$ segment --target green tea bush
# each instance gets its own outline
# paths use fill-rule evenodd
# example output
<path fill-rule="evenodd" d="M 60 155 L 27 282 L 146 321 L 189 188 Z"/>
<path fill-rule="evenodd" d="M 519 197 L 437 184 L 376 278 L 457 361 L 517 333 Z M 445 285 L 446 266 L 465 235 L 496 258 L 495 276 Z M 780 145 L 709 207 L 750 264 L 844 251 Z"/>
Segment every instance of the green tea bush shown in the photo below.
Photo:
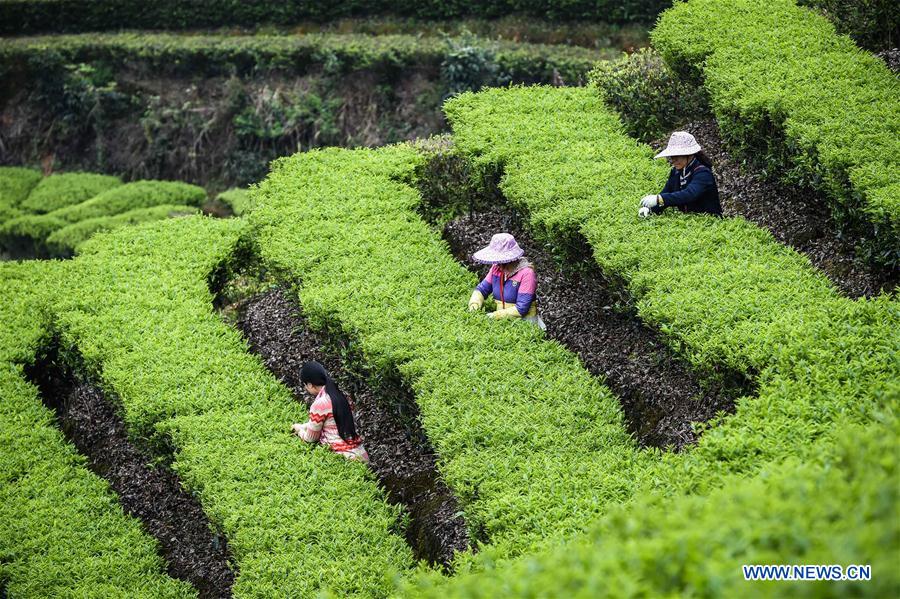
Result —
<path fill-rule="evenodd" d="M 42 258 L 49 257 L 48 251 L 45 242 L 49 235 L 67 225 L 66 221 L 48 214 L 39 215 L 29 214 L 24 214 L 12 218 L 0 225 L 0 248 L 16 255 L 31 255 Z"/>
<path fill-rule="evenodd" d="M 414 392 L 423 428 L 437 453 L 439 473 L 458 497 L 473 538 L 492 545 L 497 555 L 517 555 L 580 530 L 611 505 L 628 499 L 655 457 L 654 452 L 640 452 L 625 428 L 618 400 L 567 351 L 527 323 L 495 321 L 467 312 L 467 300 L 479 279 L 453 260 L 444 241 L 416 213 L 421 200 L 411 179 L 427 158 L 411 146 L 391 146 L 377 150 L 330 150 L 306 152 L 273 162 L 271 175 L 253 193 L 257 205 L 248 218 L 265 265 L 294 284 L 305 313 L 314 326 L 336 326 L 353 339 L 365 362 L 377 372 L 398 372 Z"/>
<path fill-rule="evenodd" d="M 171 0 L 165 0 L 148 4 L 130 0 L 3 0 L 0 5 L 0 33 L 13 34 L 41 31 L 62 32 L 130 28 L 165 29 L 215 27 L 227 25 L 286 24 L 303 20 L 325 21 L 348 16 L 391 15 L 424 19 L 447 19 L 465 16 L 493 18 L 510 14 L 521 14 L 542 19 L 561 20 L 587 20 L 613 23 L 652 22 L 659 12 L 671 4 L 669 0 L 581 0 L 558 2 L 527 0 L 505 0 L 445 2 L 436 0 L 414 2 L 407 0 L 354 0 L 338 3 L 322 3 L 291 1 L 242 2 L 237 0 L 200 0 L 188 3 Z"/>
<path fill-rule="evenodd" d="M 616 61 L 600 62 L 589 75 L 590 83 L 599 89 L 607 105 L 616 110 L 622 117 L 627 133 L 645 142 L 665 136 L 675 128 L 688 120 L 702 116 L 709 112 L 708 100 L 702 87 L 691 84 L 676 77 L 657 52 L 647 47 Z"/>
<path fill-rule="evenodd" d="M 895 565 L 900 555 L 900 472 L 897 448 L 899 428 L 895 417 L 884 423 L 849 427 L 811 462 L 792 458 L 750 480 L 731 479 L 727 485 L 705 497 L 686 496 L 662 505 L 645 496 L 632 505 L 619 507 L 593 527 L 590 532 L 556 548 L 550 548 L 515 563 L 489 566 L 487 571 L 450 580 L 424 579 L 398 593 L 403 597 L 466 598 L 563 596 L 568 597 L 651 597 L 674 596 L 726 597 L 749 596 L 895 596 L 900 589 L 900 576 Z M 742 564 L 870 564 L 873 578 L 869 581 L 791 582 L 750 582 L 743 579 Z"/>
<path fill-rule="evenodd" d="M 96 64 L 113 73 L 124 69 L 141 71 L 154 76 L 227 76 L 234 74 L 245 76 L 272 71 L 301 75 L 321 70 L 340 76 L 360 69 L 371 69 L 394 73 L 405 68 L 439 69 L 453 49 L 441 38 L 406 35 L 373 36 L 356 34 L 264 35 L 197 35 L 117 33 L 54 36 L 4 39 L 0 43 L 0 73 L 13 73 L 45 84 L 52 73 L 63 78 L 71 64 Z M 471 47 L 491 49 L 498 68 L 513 81 L 526 83 L 551 82 L 555 70 L 566 82 L 573 84 L 584 80 L 595 63 L 606 56 L 602 51 L 569 46 L 516 43 L 508 41 L 474 40 Z M 450 38 L 451 42 L 462 43 L 455 38 Z"/>
<path fill-rule="evenodd" d="M 199 206 L 208 198 L 203 188 L 182 182 L 143 180 L 125 184 L 102 193 L 82 203 L 57 210 L 47 215 L 69 223 L 73 223 L 95 218 L 112 216 L 136 209 L 165 205 L 182 205 Z"/>
<path fill-rule="evenodd" d="M 653 42 L 674 70 L 695 80 L 702 76 L 723 136 L 742 154 L 762 163 L 767 171 L 780 173 L 791 183 L 799 183 L 817 189 L 838 223 L 864 228 L 868 238 L 864 250 L 874 262 L 893 268 L 900 264 L 900 138 L 899 81 L 877 57 L 859 50 L 848 38 L 837 35 L 831 22 L 787 0 L 759 3 L 752 0 L 691 0 L 664 13 L 652 35 Z"/>
<path fill-rule="evenodd" d="M 149 207 L 132 210 L 113 216 L 89 218 L 66 226 L 55 231 L 46 238 L 46 245 L 51 249 L 51 254 L 64 255 L 77 251 L 81 244 L 98 232 L 112 230 L 120 227 L 165 219 L 175 216 L 183 216 L 198 213 L 198 208 L 190 206 L 166 205 Z"/>
<path fill-rule="evenodd" d="M 0 167 L 0 226 L 6 221 L 22 215 L 21 204 L 42 177 L 40 171 L 19 167 Z"/>
<path fill-rule="evenodd" d="M 290 433 L 290 423 L 306 421 L 308 412 L 248 349 L 240 334 L 214 314 L 208 281 L 214 271 L 236 254 L 244 220 L 192 216 L 118 229 L 93 236 L 70 264 L 71 272 L 50 308 L 63 348 L 78 348 L 88 370 L 119 405 L 128 431 L 166 456 L 185 487 L 197 496 L 208 517 L 226 535 L 238 574 L 234 588 L 235 597 L 313 597 L 320 594 L 342 597 L 386 597 L 393 573 L 413 567 L 412 553 L 403 539 L 398 507 L 389 505 L 368 468 L 325 449 L 305 444 Z"/>
<path fill-rule="evenodd" d="M 64 440 L 55 423 L 54 415 L 42 405 L 36 389 L 25 381 L 22 364 L 32 361 L 48 331 L 46 311 L 54 284 L 62 273 L 57 263 L 28 262 L 0 264 L 0 283 L 5 293 L 0 307 L 0 385 L 0 480 L 0 572 L 4 593 L 12 597 L 86 596 L 195 597 L 197 592 L 187 583 L 167 577 L 154 540 L 146 535 L 137 520 L 125 515 L 106 482 L 87 470 L 84 458 Z"/>
<path fill-rule="evenodd" d="M 21 205 L 24 210 L 35 213 L 46 213 L 83 202 L 107 190 L 121 185 L 122 181 L 118 177 L 89 173 L 52 174 L 40 181 L 27 198 Z"/>
<path fill-rule="evenodd" d="M 220 193 L 216 199 L 230 207 L 235 215 L 240 216 L 247 214 L 253 207 L 253 201 L 251 193 L 248 189 L 238 188 L 233 188 Z"/>
<path fill-rule="evenodd" d="M 900 4 L 891 0 L 798 0 L 798 4 L 809 7 L 822 13 L 834 23 L 838 32 L 848 35 L 862 47 L 874 51 L 900 47 Z"/>
<path fill-rule="evenodd" d="M 875 418 L 900 376 L 900 367 L 895 358 L 900 347 L 900 307 L 892 298 L 855 302 L 840 296 L 806 258 L 779 243 L 767 232 L 740 218 L 727 219 L 674 213 L 646 220 L 636 217 L 636 203 L 643 194 L 661 189 L 669 167 L 653 158 L 652 150 L 626 137 L 618 120 L 591 89 L 531 88 L 492 90 L 458 96 L 444 106 L 454 131 L 455 150 L 489 172 L 504 168 L 500 187 L 507 200 L 521 212 L 535 235 L 565 259 L 584 260 L 570 251 L 572 238 L 586 240 L 598 265 L 610 280 L 619 282 L 632 295 L 639 317 L 662 331 L 669 343 L 702 372 L 714 377 L 722 364 L 759 382 L 759 396 L 738 401 L 736 414 L 710 426 L 686 459 L 664 455 L 660 477 L 675 471 L 672 487 L 715 488 L 728 473 L 751 473 L 766 463 L 810 452 L 809 442 L 833 429 L 839 416 L 851 414 L 862 425 Z"/>

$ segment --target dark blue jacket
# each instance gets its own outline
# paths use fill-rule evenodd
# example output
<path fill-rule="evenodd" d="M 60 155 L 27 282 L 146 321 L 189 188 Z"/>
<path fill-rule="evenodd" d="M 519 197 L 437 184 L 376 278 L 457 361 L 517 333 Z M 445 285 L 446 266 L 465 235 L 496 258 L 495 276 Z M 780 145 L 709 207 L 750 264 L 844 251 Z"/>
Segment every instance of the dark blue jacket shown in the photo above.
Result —
<path fill-rule="evenodd" d="M 671 205 L 684 212 L 695 213 L 706 213 L 721 216 L 722 212 L 715 178 L 710 168 L 705 166 L 695 158 L 685 168 L 683 173 L 676 168 L 672 168 L 667 182 L 660 195 L 663 200 L 663 206 L 652 208 L 654 212 L 658 213 Z"/>

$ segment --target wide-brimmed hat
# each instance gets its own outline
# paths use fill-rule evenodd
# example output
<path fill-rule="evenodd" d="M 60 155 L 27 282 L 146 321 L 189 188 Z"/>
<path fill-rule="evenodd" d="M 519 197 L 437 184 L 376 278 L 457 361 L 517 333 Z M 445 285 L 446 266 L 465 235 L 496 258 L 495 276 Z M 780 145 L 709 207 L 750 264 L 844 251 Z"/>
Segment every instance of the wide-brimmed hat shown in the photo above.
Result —
<path fill-rule="evenodd" d="M 656 155 L 655 158 L 661 158 L 673 156 L 686 156 L 699 153 L 702 149 L 692 134 L 682 131 L 676 131 L 670 137 L 667 147 L 661 152 Z"/>
<path fill-rule="evenodd" d="M 492 236 L 489 245 L 473 254 L 473 258 L 480 263 L 489 264 L 501 264 L 510 262 L 523 256 L 524 252 L 517 243 L 513 236 L 507 233 L 499 233 Z"/>

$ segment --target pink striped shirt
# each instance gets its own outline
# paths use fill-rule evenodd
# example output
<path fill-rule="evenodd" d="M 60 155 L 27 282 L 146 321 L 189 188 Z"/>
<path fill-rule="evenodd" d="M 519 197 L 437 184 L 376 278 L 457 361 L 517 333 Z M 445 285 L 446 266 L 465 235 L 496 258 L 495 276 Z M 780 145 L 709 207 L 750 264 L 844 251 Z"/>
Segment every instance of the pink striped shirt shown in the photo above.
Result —
<path fill-rule="evenodd" d="M 300 427 L 297 433 L 304 441 L 312 443 L 317 442 L 328 446 L 334 451 L 352 459 L 368 462 L 369 456 L 362 443 L 362 437 L 358 435 L 355 439 L 346 441 L 340 437 L 332 409 L 332 400 L 323 388 L 317 396 L 310 408 L 309 415 L 309 420 Z"/>

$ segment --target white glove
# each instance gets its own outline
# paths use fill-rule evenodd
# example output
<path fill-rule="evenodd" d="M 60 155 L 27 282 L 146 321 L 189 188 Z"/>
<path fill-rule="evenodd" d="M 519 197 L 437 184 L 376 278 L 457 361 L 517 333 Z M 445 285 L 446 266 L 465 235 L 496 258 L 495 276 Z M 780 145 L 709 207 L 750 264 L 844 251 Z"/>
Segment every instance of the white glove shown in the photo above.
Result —
<path fill-rule="evenodd" d="M 641 207 L 650 208 L 656 207 L 658 204 L 658 195 L 646 195 L 641 199 L 640 203 Z"/>
<path fill-rule="evenodd" d="M 638 213 L 639 217 L 644 218 L 648 217 L 651 213 L 650 208 L 642 206 L 641 208 L 640 206 Z"/>

